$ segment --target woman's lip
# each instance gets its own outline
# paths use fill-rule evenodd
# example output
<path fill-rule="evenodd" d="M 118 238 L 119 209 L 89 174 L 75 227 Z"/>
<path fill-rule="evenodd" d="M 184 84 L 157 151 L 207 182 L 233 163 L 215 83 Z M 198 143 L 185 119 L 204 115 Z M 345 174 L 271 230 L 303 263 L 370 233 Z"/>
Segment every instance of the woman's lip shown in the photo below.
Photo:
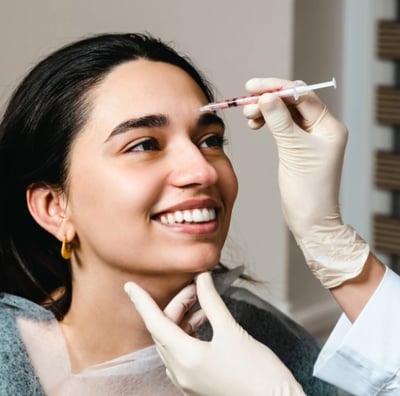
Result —
<path fill-rule="evenodd" d="M 181 211 L 193 209 L 197 209 L 210 208 L 219 209 L 220 205 L 214 199 L 208 198 L 203 199 L 192 199 L 184 201 L 160 211 L 152 216 L 153 218 L 158 217 L 165 213 L 172 213 L 177 211 Z"/>

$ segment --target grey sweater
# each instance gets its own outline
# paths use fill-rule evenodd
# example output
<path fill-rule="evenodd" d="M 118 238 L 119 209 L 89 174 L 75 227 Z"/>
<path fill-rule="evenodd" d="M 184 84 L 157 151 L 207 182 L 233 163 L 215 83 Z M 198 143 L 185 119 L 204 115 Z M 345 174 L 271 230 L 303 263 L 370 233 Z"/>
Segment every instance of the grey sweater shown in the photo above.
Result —
<path fill-rule="evenodd" d="M 262 300 L 244 288 L 230 287 L 223 295 L 224 300 L 236 320 L 255 338 L 272 349 L 292 372 L 297 380 L 303 387 L 306 394 L 310 396 L 324 396 L 337 395 L 337 389 L 312 376 L 313 366 L 320 349 L 318 342 L 296 323 L 268 303 Z M 53 314 L 49 311 L 34 303 L 23 298 L 7 294 L 0 294 L 0 396 L 35 396 L 44 395 L 40 382 L 32 366 L 24 344 L 20 337 L 16 322 L 17 317 L 24 317 L 42 321 L 55 320 Z M 212 335 L 212 328 L 206 324 L 201 327 L 199 333 L 202 339 L 210 339 Z M 266 368 L 266 376 L 269 370 Z"/>

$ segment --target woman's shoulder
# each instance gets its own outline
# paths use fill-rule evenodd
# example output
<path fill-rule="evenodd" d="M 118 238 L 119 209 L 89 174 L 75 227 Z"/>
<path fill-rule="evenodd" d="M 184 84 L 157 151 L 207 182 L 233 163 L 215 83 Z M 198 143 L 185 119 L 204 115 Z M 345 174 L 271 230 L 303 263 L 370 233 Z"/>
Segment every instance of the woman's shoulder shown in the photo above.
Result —
<path fill-rule="evenodd" d="M 47 314 L 45 309 L 27 300 L 20 297 L 8 294 L 0 294 L 0 395 L 5 396 L 29 394 L 30 395 L 43 395 L 39 381 L 33 369 L 24 344 L 20 336 L 17 324 L 17 317 L 32 317 L 41 319 L 50 318 L 52 315 Z"/>
<path fill-rule="evenodd" d="M 25 356 L 25 349 L 20 336 L 18 325 L 18 318 L 32 319 L 38 321 L 52 320 L 54 316 L 51 312 L 33 302 L 18 296 L 5 293 L 0 293 L 0 364 L 7 362 L 8 357 L 11 357 L 15 352 L 15 356 L 22 356 L 21 353 Z"/>
<path fill-rule="evenodd" d="M 320 342 L 310 334 L 300 325 L 284 313 L 246 288 L 240 287 L 230 287 L 222 296 L 235 319 L 255 338 L 267 345 L 277 353 L 282 360 L 292 360 L 294 355 L 300 355 L 300 357 L 316 358 L 320 350 Z"/>
<path fill-rule="evenodd" d="M 5 293 L 0 293 L 0 318 L 15 318 L 21 316 L 38 320 L 50 320 L 54 318 L 52 312 L 33 302 L 29 300 L 19 296 L 11 294 Z"/>
<path fill-rule="evenodd" d="M 313 367 L 320 351 L 321 347 L 321 343 L 301 326 L 284 313 L 246 288 L 232 286 L 226 290 L 222 296 L 231 313 L 243 328 L 252 336 L 256 339 L 269 347 L 285 364 L 292 372 L 296 378 L 302 385 L 307 395 L 337 395 L 337 389 L 313 376 Z"/>
<path fill-rule="evenodd" d="M 320 347 L 320 343 L 312 336 L 299 324 L 292 319 L 286 314 L 270 303 L 257 295 L 245 287 L 238 287 L 232 286 L 226 290 L 222 296 L 226 303 L 230 308 L 231 312 L 236 319 L 243 322 L 251 330 L 253 326 L 257 329 L 261 330 L 263 334 L 267 337 L 266 331 L 270 334 L 278 333 L 283 337 L 293 337 L 297 340 L 301 340 L 309 342 L 315 346 L 315 350 L 319 351 Z"/>

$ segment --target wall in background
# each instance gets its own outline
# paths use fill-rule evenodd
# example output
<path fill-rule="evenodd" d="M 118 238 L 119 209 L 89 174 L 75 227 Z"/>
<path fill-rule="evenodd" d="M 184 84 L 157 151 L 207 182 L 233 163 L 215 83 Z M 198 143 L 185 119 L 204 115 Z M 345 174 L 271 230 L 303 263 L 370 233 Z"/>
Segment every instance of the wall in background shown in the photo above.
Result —
<path fill-rule="evenodd" d="M 343 119 L 351 131 L 343 178 L 342 200 L 344 219 L 355 226 L 364 237 L 371 241 L 371 213 L 388 205 L 385 194 L 375 190 L 372 183 L 373 151 L 375 147 L 387 145 L 391 135 L 374 123 L 373 96 L 374 84 L 392 80 L 390 65 L 375 59 L 374 29 L 377 18 L 392 15 L 394 4 L 392 0 L 379 1 L 369 0 L 336 1 L 306 0 L 256 0 L 234 3 L 227 0 L 216 1 L 204 0 L 200 3 L 177 0 L 139 2 L 130 0 L 84 0 L 27 2 L 22 0 L 2 3 L 0 17 L 0 45 L 2 52 L 0 80 L 0 106 L 4 103 L 20 78 L 43 56 L 61 45 L 84 35 L 108 31 L 147 31 L 175 43 L 176 48 L 190 56 L 216 87 L 220 99 L 243 94 L 245 81 L 252 76 L 277 76 L 315 82 L 327 80 L 335 76 L 338 82 L 338 91 L 320 91 L 321 96 L 334 114 Z M 331 297 L 308 272 L 302 257 L 284 224 L 280 208 L 277 178 L 277 156 L 274 142 L 268 131 L 254 132 L 248 130 L 240 109 L 232 109 L 223 114 L 228 127 L 229 153 L 239 178 L 240 190 L 234 214 L 230 236 L 223 256 L 233 265 L 245 260 L 252 273 L 268 282 L 266 287 L 257 288 L 256 292 L 290 313 L 312 331 L 319 331 L 318 327 L 329 326 L 339 313 Z"/>

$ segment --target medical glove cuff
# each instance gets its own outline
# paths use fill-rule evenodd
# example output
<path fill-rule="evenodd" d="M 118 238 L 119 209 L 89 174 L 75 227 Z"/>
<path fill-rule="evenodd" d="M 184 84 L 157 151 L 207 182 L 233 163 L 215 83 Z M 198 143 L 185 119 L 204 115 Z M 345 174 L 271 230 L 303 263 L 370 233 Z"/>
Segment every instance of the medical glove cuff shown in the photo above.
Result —
<path fill-rule="evenodd" d="M 348 225 L 342 224 L 331 227 L 313 226 L 308 234 L 297 242 L 303 253 L 307 263 L 311 271 L 320 281 L 325 288 L 329 289 L 339 286 L 346 281 L 354 278 L 360 274 L 368 257 L 370 250 L 368 243 L 362 239 L 352 227 Z"/>

